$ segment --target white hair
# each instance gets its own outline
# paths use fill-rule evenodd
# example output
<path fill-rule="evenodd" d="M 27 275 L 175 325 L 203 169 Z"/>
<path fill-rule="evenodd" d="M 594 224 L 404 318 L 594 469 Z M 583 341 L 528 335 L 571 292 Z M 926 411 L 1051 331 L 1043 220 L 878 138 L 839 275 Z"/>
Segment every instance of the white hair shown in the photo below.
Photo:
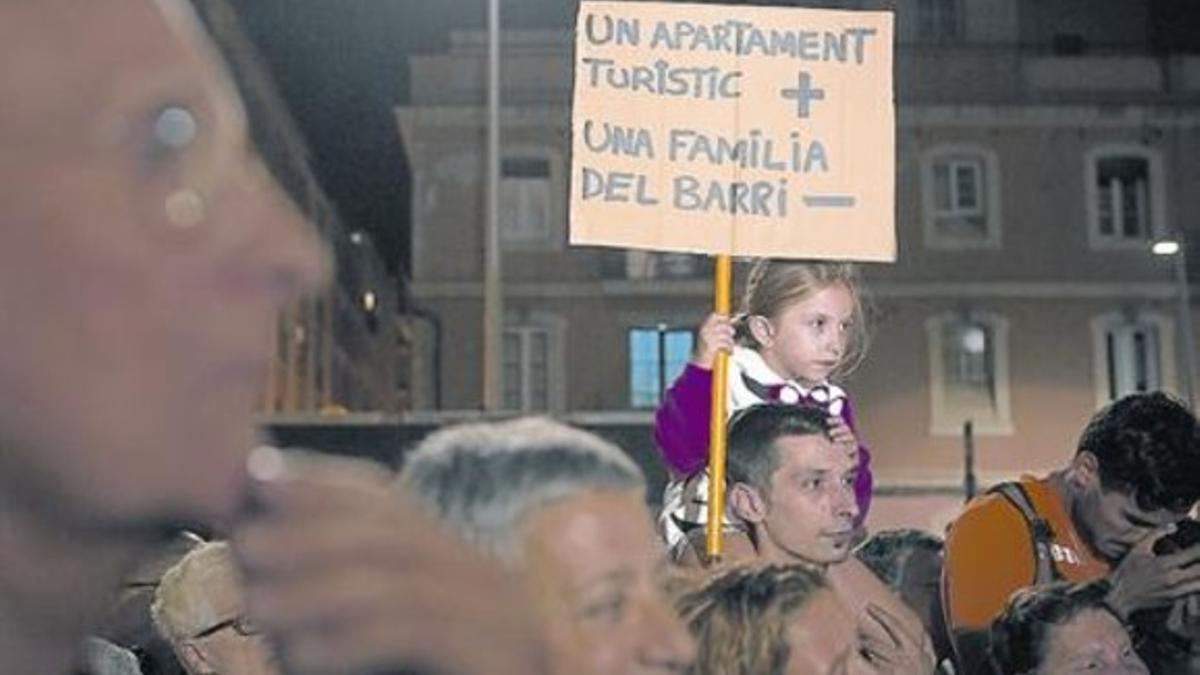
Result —
<path fill-rule="evenodd" d="M 218 615 L 218 610 L 211 601 L 211 594 L 214 588 L 225 586 L 235 586 L 238 582 L 228 545 L 224 542 L 211 542 L 196 546 L 164 574 L 156 590 L 154 601 L 150 609 L 154 624 L 161 637 L 173 643 L 186 639 L 196 632 L 225 618 Z"/>
<path fill-rule="evenodd" d="M 435 432 L 422 441 L 406 460 L 400 479 L 424 504 L 469 543 L 510 567 L 519 565 L 522 557 L 519 528 L 524 515 L 557 500 L 595 490 L 645 490 L 645 479 L 637 464 L 616 446 L 592 434 L 541 418 L 525 418 L 507 422 L 463 425 Z"/>

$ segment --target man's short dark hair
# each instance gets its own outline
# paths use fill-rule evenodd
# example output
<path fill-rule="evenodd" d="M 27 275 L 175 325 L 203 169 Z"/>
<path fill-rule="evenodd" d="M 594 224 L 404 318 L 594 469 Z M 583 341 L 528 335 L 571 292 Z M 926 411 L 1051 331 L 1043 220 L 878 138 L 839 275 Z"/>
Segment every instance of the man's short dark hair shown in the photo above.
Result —
<path fill-rule="evenodd" d="M 779 461 L 775 442 L 781 437 L 814 435 L 829 436 L 828 413 L 821 408 L 773 403 L 767 403 L 749 407 L 738 412 L 730 419 L 727 448 L 727 478 L 731 484 L 740 482 L 765 491 L 769 486 L 771 476 L 778 467 Z"/>
<path fill-rule="evenodd" d="M 1014 594 L 1001 615 L 993 623 L 990 630 L 990 655 L 999 675 L 1015 675 L 1036 671 L 1045 656 L 1045 648 L 1050 632 L 1057 626 L 1067 622 L 1085 610 L 1100 610 L 1112 613 L 1104 601 L 1109 587 L 1103 583 L 1080 585 L 1058 582 L 1051 585 L 1024 589 Z"/>
<path fill-rule="evenodd" d="M 1190 509 L 1200 497 L 1200 428 L 1194 415 L 1179 401 L 1162 392 L 1129 395 L 1110 404 L 1094 416 L 1082 433 L 1078 447 L 1078 452 L 1089 452 L 1097 458 L 1101 483 L 1104 488 L 1133 496 L 1140 508 L 1149 511 L 1164 509 L 1180 512 Z"/>

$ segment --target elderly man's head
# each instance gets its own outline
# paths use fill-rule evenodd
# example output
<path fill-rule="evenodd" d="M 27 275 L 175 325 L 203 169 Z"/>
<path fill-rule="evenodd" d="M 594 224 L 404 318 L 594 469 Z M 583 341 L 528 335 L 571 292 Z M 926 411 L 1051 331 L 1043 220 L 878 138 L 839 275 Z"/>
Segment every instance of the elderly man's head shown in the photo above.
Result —
<path fill-rule="evenodd" d="M 826 413 L 818 409 L 766 403 L 741 411 L 731 420 L 728 444 L 729 503 L 734 513 L 748 523 L 760 556 L 778 562 L 804 562 L 820 565 L 842 562 L 850 555 L 858 509 L 853 487 L 857 474 L 857 454 L 840 448 L 830 440 Z"/>
<path fill-rule="evenodd" d="M 566 635 L 562 647 L 585 660 L 588 671 L 598 675 L 679 672 L 691 661 L 691 643 L 666 604 L 659 587 L 662 556 L 656 548 L 644 499 L 645 481 L 639 469 L 620 449 L 590 434 L 545 420 L 528 419 L 505 423 L 463 426 L 434 433 L 408 459 L 401 479 L 434 512 L 465 539 L 510 567 L 523 569 L 533 585 L 539 608 L 549 625 Z"/>
<path fill-rule="evenodd" d="M 151 612 L 157 630 L 171 644 L 184 667 L 193 675 L 220 673 L 224 675 L 274 675 L 276 671 L 267 647 L 245 615 L 240 584 L 228 547 L 225 543 L 208 543 L 195 548 L 164 574 L 159 584 Z"/>
<path fill-rule="evenodd" d="M 168 668 L 176 662 L 173 648 L 160 634 L 152 620 L 151 609 L 162 576 L 192 550 L 205 543 L 203 539 L 191 532 L 182 532 L 146 555 L 136 569 L 122 580 L 107 614 L 93 634 L 99 637 L 137 652 L 145 669 L 150 672 L 175 672 Z"/>
<path fill-rule="evenodd" d="M 257 442 L 251 414 L 264 374 L 278 309 L 321 280 L 326 265 L 314 232 L 293 208 L 249 149 L 243 109 L 216 53 L 181 0 L 77 3 L 66 0 L 22 0 L 0 3 L 0 148 L 0 345 L 0 492 L 54 516 L 119 530 L 167 521 L 222 518 L 236 505 L 244 457 Z"/>

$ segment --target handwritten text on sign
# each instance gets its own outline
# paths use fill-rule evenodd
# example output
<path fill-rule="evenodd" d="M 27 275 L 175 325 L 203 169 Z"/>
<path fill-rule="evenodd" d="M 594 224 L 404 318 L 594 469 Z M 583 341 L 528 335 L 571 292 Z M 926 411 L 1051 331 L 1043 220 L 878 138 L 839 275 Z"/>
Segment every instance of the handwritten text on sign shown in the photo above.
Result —
<path fill-rule="evenodd" d="M 894 260 L 894 107 L 892 97 L 892 30 L 890 13 L 665 3 L 585 2 L 581 6 L 576 29 L 571 216 L 572 243 L 729 254 Z"/>

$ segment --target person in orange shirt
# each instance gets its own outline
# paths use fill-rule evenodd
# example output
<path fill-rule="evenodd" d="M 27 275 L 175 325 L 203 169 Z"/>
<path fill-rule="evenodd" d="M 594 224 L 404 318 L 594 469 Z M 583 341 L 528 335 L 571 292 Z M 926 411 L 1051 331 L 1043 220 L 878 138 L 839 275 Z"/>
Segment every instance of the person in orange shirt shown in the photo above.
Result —
<path fill-rule="evenodd" d="M 1105 579 L 1110 588 L 1105 601 L 1122 620 L 1137 610 L 1171 604 L 1200 590 L 1200 546 L 1167 556 L 1154 556 L 1152 543 L 1185 517 L 1200 497 L 1200 424 L 1181 403 L 1161 393 L 1132 395 L 1116 401 L 1095 415 L 1082 434 L 1076 453 L 1068 466 L 1043 478 L 1023 477 L 1019 482 L 1001 485 L 971 502 L 947 532 L 942 586 L 946 617 L 962 673 L 988 673 L 987 631 L 1015 590 L 1058 581 L 1085 582 Z"/>

